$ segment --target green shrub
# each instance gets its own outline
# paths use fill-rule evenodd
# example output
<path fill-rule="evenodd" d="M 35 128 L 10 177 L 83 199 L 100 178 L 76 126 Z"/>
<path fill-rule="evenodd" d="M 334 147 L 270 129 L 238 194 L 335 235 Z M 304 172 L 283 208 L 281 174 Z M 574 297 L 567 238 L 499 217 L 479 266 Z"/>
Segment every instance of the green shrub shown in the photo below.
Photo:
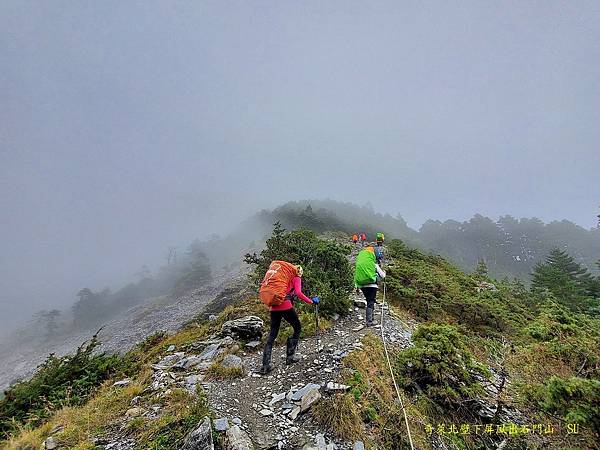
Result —
<path fill-rule="evenodd" d="M 347 314 L 350 303 L 349 295 L 353 287 L 353 273 L 346 256 L 350 253 L 350 247 L 338 244 L 334 242 L 319 239 L 315 233 L 309 230 L 299 230 L 287 232 L 276 222 L 272 235 L 266 242 L 266 247 L 259 255 L 253 254 L 246 254 L 245 263 L 256 265 L 252 275 L 253 280 L 257 286 L 263 278 L 272 260 L 284 260 L 294 264 L 299 264 L 304 268 L 303 283 L 303 290 L 309 295 L 317 295 L 321 297 L 320 312 L 327 317 L 337 312 L 339 315 Z"/>
<path fill-rule="evenodd" d="M 63 406 L 81 405 L 87 400 L 97 386 L 110 377 L 120 368 L 121 358 L 116 355 L 107 355 L 103 353 L 93 353 L 100 344 L 95 334 L 90 341 L 83 344 L 78 348 L 75 354 L 62 357 L 58 357 L 52 354 L 40 365 L 36 373 L 30 380 L 17 383 L 5 392 L 5 396 L 0 402 L 0 439 L 5 438 L 13 431 L 17 423 L 23 424 L 28 423 L 36 427 L 51 415 L 53 411 Z"/>
<path fill-rule="evenodd" d="M 562 416 L 567 423 L 577 423 L 584 427 L 591 427 L 596 433 L 600 432 L 600 381 L 573 377 L 565 379 L 556 376 L 552 376 L 545 384 L 538 386 L 531 396 L 538 406 L 545 411 Z"/>
<path fill-rule="evenodd" d="M 482 376 L 489 377 L 489 371 L 476 362 L 466 345 L 465 340 L 456 327 L 448 325 L 432 324 L 421 325 L 413 335 L 414 346 L 399 353 L 396 360 L 396 369 L 400 374 L 404 387 L 408 390 L 416 391 L 421 390 L 433 401 L 443 406 L 453 406 L 464 400 L 473 398 L 482 394 L 483 390 L 477 379 Z"/>
<path fill-rule="evenodd" d="M 517 285 L 496 282 L 497 290 L 483 290 L 477 288 L 482 278 L 467 275 L 438 255 L 429 255 L 407 247 L 401 240 L 392 240 L 387 248 L 390 262 L 387 268 L 386 286 L 390 300 L 401 305 L 423 320 L 428 320 L 457 322 L 469 330 L 483 336 L 498 336 L 513 332 L 524 324 L 531 314 L 525 303 L 525 297 Z"/>

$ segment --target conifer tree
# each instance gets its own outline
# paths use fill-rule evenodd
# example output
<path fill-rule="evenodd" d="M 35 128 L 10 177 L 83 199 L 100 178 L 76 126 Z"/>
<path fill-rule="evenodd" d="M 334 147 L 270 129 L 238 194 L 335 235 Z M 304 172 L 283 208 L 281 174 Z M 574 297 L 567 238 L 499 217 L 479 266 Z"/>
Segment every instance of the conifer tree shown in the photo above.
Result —
<path fill-rule="evenodd" d="M 537 291 L 548 290 L 554 294 L 559 300 L 573 309 L 580 309 L 585 307 L 586 300 L 585 297 L 590 286 L 591 276 L 586 268 L 575 262 L 573 258 L 564 251 L 554 248 L 547 257 L 544 263 L 538 263 L 534 268 L 532 280 L 532 290 Z"/>
<path fill-rule="evenodd" d="M 476 267 L 474 273 L 479 276 L 487 276 L 488 274 L 488 268 L 486 263 L 484 259 L 482 257 L 478 262 Z"/>

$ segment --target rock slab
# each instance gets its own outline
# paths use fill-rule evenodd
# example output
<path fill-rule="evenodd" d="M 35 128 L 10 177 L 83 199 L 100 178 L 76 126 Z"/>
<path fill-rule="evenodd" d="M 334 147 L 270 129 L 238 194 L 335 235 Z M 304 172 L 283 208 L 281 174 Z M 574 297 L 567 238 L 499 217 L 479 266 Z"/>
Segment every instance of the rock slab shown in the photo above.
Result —
<path fill-rule="evenodd" d="M 251 440 L 247 433 L 239 428 L 236 424 L 226 431 L 226 450 L 253 450 L 253 445 Z"/>
<path fill-rule="evenodd" d="M 209 417 L 205 417 L 198 427 L 193 430 L 186 436 L 182 450 L 214 450 L 214 444 L 212 438 L 211 422 Z"/>

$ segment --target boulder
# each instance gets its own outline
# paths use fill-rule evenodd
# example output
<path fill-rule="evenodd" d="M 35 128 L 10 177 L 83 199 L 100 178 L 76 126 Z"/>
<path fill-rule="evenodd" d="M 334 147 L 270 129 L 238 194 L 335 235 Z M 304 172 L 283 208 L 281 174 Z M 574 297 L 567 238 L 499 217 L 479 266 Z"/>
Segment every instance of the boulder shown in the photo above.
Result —
<path fill-rule="evenodd" d="M 118 381 L 113 384 L 113 386 L 118 387 L 120 387 L 128 385 L 131 381 L 130 379 L 124 379 L 119 381 Z"/>
<path fill-rule="evenodd" d="M 251 440 L 247 433 L 239 428 L 240 427 L 236 425 L 234 425 L 226 431 L 226 450 L 253 450 L 253 445 Z"/>
<path fill-rule="evenodd" d="M 221 332 L 222 336 L 230 336 L 241 339 L 250 340 L 260 340 L 262 337 L 264 326 L 263 320 L 256 316 L 249 315 L 245 317 L 225 322 L 222 327 Z"/>
<path fill-rule="evenodd" d="M 361 441 L 356 441 L 353 446 L 353 450 L 365 450 L 365 447 L 363 442 Z"/>
<path fill-rule="evenodd" d="M 182 450 L 214 450 L 214 444 L 212 438 L 211 422 L 209 417 L 205 417 L 198 427 L 193 430 L 186 436 Z"/>

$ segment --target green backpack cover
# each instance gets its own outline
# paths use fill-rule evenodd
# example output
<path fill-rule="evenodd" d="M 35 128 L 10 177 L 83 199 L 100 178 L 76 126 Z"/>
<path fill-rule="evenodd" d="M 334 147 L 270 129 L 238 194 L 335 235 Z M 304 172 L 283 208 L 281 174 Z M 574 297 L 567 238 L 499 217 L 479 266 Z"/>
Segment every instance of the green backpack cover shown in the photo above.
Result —
<path fill-rule="evenodd" d="M 356 258 L 356 262 L 354 278 L 355 285 L 360 287 L 369 284 L 376 283 L 377 279 L 376 268 L 375 269 L 376 260 L 374 252 L 372 250 L 372 246 L 370 252 L 368 248 L 360 251 Z"/>

